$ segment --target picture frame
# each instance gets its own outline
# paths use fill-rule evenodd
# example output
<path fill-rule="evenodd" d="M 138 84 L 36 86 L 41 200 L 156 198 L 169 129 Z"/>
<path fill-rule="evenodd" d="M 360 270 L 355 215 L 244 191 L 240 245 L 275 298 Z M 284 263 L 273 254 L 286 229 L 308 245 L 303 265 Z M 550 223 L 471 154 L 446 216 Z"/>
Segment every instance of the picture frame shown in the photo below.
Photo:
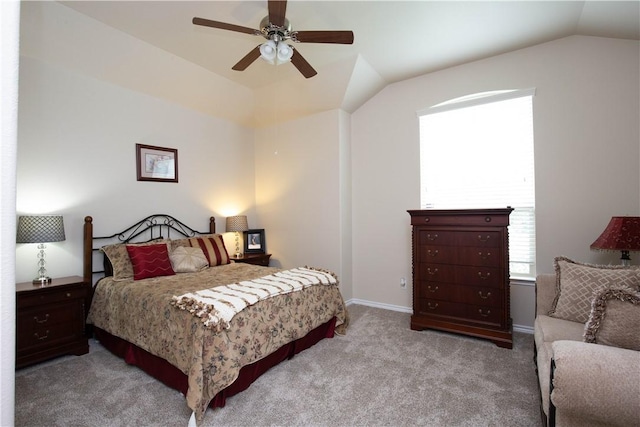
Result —
<path fill-rule="evenodd" d="M 264 229 L 251 229 L 243 232 L 244 236 L 244 253 L 265 253 L 265 233 Z"/>
<path fill-rule="evenodd" d="M 178 183 L 178 149 L 160 147 L 142 144 L 136 144 L 137 181 L 173 182 Z"/>

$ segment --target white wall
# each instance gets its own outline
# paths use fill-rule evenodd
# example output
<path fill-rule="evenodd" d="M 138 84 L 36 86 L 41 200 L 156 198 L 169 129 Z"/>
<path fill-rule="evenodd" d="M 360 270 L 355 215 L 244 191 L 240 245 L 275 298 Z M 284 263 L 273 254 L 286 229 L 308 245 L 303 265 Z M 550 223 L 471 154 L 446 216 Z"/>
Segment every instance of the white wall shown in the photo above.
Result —
<path fill-rule="evenodd" d="M 10 426 L 14 424 L 15 346 L 15 196 L 16 170 L 17 120 L 18 93 L 19 27 L 20 1 L 5 1 L 0 3 L 0 50 L 2 57 L 0 64 L 0 224 L 0 338 L 0 350 L 0 426 Z"/>
<path fill-rule="evenodd" d="M 339 275 L 346 299 L 350 293 L 350 266 L 344 267 L 345 261 L 350 261 L 350 249 L 345 240 L 350 241 L 350 225 L 349 208 L 344 206 L 345 201 L 342 197 L 345 178 L 345 166 L 341 161 L 348 149 L 346 113 L 334 110 L 266 128 L 256 130 L 255 156 L 256 186 L 256 207 L 261 227 L 266 229 L 267 250 L 272 254 L 272 265 L 288 268 L 305 265 L 330 269 Z"/>
<path fill-rule="evenodd" d="M 401 277 L 411 278 L 411 233 L 408 209 L 419 209 L 419 135 L 416 111 L 464 95 L 500 89 L 537 88 L 534 104 L 534 121 L 536 174 L 537 256 L 538 272 L 553 272 L 553 257 L 563 255 L 584 261 L 604 263 L 617 261 L 619 254 L 606 254 L 589 251 L 589 244 L 598 237 L 612 215 L 639 215 L 640 208 L 639 54 L 640 44 L 636 41 L 574 36 L 426 75 L 388 86 L 352 115 L 353 213 L 353 292 L 358 299 L 411 308 L 411 288 L 401 289 L 398 283 Z M 533 324 L 534 290 L 532 286 L 512 285 L 512 316 L 515 324 L 527 327 Z"/>
<path fill-rule="evenodd" d="M 20 66 L 17 197 L 17 214 L 55 213 L 64 215 L 67 241 L 48 244 L 47 267 L 50 276 L 57 277 L 82 274 L 82 219 L 88 214 L 94 218 L 95 235 L 111 234 L 150 214 L 167 213 L 200 230 L 208 230 L 208 216 L 216 216 L 219 233 L 224 231 L 224 217 L 239 213 L 254 214 L 253 130 L 79 74 L 67 69 L 22 55 Z M 135 143 L 178 149 L 179 183 L 138 182 L 136 178 Z M 17 281 L 27 281 L 36 276 L 36 248 L 30 244 L 19 244 L 17 250 Z"/>

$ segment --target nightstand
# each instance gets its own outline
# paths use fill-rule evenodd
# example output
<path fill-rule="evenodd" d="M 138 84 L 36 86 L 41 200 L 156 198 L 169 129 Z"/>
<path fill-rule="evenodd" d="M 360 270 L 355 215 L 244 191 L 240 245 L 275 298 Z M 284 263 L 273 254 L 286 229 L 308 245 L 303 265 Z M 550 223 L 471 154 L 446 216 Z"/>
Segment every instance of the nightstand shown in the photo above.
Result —
<path fill-rule="evenodd" d="M 84 282 L 82 277 L 74 276 L 54 279 L 47 285 L 35 285 L 30 282 L 16 284 L 16 369 L 55 357 L 68 354 L 80 355 L 88 353 L 89 349 L 88 339 L 85 333 L 86 302 L 89 295 L 90 285 Z"/>
<path fill-rule="evenodd" d="M 230 258 L 235 262 L 252 264 L 254 265 L 269 266 L 269 262 L 270 260 L 271 254 L 259 253 L 246 253 L 238 258 L 234 257 Z"/>

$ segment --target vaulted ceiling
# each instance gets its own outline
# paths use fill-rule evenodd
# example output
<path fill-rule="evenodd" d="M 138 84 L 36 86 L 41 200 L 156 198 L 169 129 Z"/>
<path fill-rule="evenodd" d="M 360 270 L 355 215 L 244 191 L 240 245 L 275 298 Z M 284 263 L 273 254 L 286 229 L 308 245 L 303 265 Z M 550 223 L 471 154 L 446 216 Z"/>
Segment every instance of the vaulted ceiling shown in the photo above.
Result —
<path fill-rule="evenodd" d="M 65 6 L 208 71 L 199 75 L 202 81 L 212 74 L 250 91 L 255 102 L 250 116 L 237 121 L 253 126 L 262 126 L 284 116 L 293 117 L 338 107 L 351 112 L 388 84 L 438 70 L 572 35 L 587 35 L 640 40 L 640 1 L 469 1 L 288 1 L 286 13 L 293 30 L 353 30 L 355 37 L 353 45 L 299 43 L 294 46 L 319 73 L 307 80 L 290 64 L 275 66 L 258 59 L 243 72 L 234 71 L 230 68 L 264 39 L 252 35 L 192 25 L 192 17 L 200 17 L 255 28 L 267 14 L 267 1 L 80 1 L 60 2 Z M 202 100 L 182 101 L 201 111 Z"/>

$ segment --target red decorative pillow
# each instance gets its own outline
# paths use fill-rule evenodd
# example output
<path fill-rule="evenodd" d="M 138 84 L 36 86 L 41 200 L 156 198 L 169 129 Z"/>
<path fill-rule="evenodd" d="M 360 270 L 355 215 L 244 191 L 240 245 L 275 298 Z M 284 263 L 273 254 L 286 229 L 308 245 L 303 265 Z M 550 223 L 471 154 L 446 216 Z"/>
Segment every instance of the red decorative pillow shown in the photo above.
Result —
<path fill-rule="evenodd" d="M 211 267 L 230 263 L 230 259 L 222 237 L 220 234 L 215 234 L 207 237 L 193 238 L 189 239 L 190 243 L 192 247 L 200 247 L 207 258 Z"/>
<path fill-rule="evenodd" d="M 166 243 L 143 246 L 133 246 L 127 245 L 127 250 L 133 267 L 134 275 L 134 280 L 163 276 L 167 276 L 175 274 L 171 264 Z"/>

